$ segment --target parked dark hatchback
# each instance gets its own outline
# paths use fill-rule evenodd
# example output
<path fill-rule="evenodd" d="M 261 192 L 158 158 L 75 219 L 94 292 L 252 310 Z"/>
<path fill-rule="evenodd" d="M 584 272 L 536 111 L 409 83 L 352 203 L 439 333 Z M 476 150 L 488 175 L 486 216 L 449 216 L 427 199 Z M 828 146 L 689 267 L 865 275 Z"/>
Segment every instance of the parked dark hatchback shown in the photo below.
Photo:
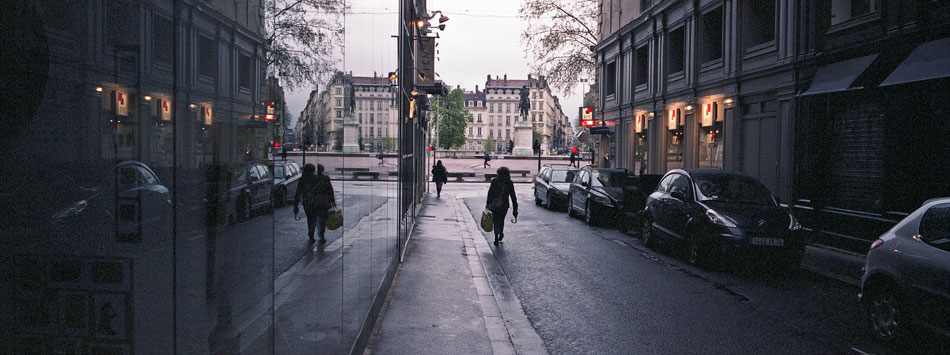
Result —
<path fill-rule="evenodd" d="M 572 216 L 583 215 L 588 225 L 594 225 L 601 221 L 614 219 L 617 215 L 623 199 L 623 193 L 622 189 L 626 181 L 627 171 L 622 169 L 614 169 L 583 167 L 576 173 L 573 181 L 570 186 L 568 212 Z"/>
<path fill-rule="evenodd" d="M 692 264 L 700 264 L 717 257 L 723 260 L 727 257 L 745 258 L 764 255 L 771 262 L 776 256 L 780 262 L 798 264 L 804 250 L 805 239 L 798 221 L 784 208 L 779 205 L 766 187 L 756 180 L 745 175 L 706 169 L 692 170 L 675 169 L 667 173 L 647 200 L 643 218 L 641 238 L 648 247 L 653 247 L 656 242 L 662 240 L 675 241 L 685 245 L 686 261 Z"/>
<path fill-rule="evenodd" d="M 272 173 L 274 178 L 273 189 L 273 201 L 275 207 L 279 207 L 293 201 L 297 189 L 298 183 L 302 175 L 302 173 L 297 163 L 290 161 L 277 161 L 272 166 Z"/>
<path fill-rule="evenodd" d="M 261 209 L 265 210 L 273 208 L 272 195 L 273 177 L 266 166 L 258 162 L 249 162 L 244 164 L 232 165 L 212 165 L 208 166 L 209 202 L 209 211 L 213 212 L 214 219 L 219 222 L 223 220 L 229 223 L 250 219 L 253 211 Z"/>
<path fill-rule="evenodd" d="M 578 169 L 564 165 L 550 165 L 545 167 L 534 177 L 534 186 L 535 202 L 538 206 L 543 204 L 547 209 L 558 209 L 567 206 L 568 198 L 568 193 L 570 189 L 570 185 Z"/>

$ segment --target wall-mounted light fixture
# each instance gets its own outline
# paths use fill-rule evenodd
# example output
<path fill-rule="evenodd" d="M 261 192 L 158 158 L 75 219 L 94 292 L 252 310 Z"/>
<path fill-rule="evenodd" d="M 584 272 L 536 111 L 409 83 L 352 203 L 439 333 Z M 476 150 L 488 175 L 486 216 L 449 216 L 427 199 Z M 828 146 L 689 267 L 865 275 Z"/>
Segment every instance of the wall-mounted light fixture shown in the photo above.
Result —
<path fill-rule="evenodd" d="M 145 101 L 151 101 L 152 99 L 152 97 L 148 95 L 146 95 L 143 97 Z"/>

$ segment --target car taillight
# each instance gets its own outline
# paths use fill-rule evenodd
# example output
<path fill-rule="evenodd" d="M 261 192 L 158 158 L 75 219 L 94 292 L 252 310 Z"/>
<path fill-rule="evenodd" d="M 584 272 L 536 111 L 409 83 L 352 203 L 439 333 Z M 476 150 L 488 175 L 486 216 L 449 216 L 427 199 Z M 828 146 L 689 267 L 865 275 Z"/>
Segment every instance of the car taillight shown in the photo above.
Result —
<path fill-rule="evenodd" d="M 869 251 L 873 250 L 883 245 L 884 243 L 884 241 L 880 239 L 876 239 L 871 245 L 869 249 Z"/>

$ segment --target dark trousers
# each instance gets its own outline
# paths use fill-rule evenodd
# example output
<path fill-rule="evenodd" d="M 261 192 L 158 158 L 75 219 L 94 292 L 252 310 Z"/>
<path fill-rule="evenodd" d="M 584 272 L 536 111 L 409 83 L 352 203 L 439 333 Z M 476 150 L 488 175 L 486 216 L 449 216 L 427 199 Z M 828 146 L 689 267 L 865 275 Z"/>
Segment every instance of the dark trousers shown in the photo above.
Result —
<path fill-rule="evenodd" d="M 316 229 L 320 229 L 318 235 L 320 240 L 325 240 L 326 223 L 328 212 L 328 208 L 305 204 L 304 209 L 307 217 L 308 227 L 308 236 L 310 239 L 314 239 L 314 233 Z"/>
<path fill-rule="evenodd" d="M 439 181 L 437 181 L 435 182 L 437 190 L 437 195 L 440 195 L 441 193 L 442 187 L 444 183 L 445 182 Z"/>
<path fill-rule="evenodd" d="M 505 218 L 508 212 L 508 208 L 504 208 L 502 209 L 492 210 L 493 229 L 496 239 L 499 239 L 499 237 L 503 237 Z"/>
<path fill-rule="evenodd" d="M 485 160 L 483 164 L 483 168 L 490 167 L 489 161 L 487 160 Z"/>

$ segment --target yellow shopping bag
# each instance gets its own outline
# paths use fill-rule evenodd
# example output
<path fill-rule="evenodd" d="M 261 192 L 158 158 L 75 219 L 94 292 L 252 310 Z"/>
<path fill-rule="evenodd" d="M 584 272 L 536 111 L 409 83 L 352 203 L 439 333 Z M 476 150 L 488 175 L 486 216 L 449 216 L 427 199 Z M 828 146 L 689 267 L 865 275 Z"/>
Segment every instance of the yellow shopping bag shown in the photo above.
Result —
<path fill-rule="evenodd" d="M 492 213 L 490 210 L 485 210 L 482 214 L 481 221 L 481 225 L 482 229 L 486 232 L 492 232 L 493 228 Z"/>
<path fill-rule="evenodd" d="M 343 224 L 343 216 L 342 211 L 338 208 L 334 206 L 328 211 L 327 224 L 327 228 L 330 230 L 335 230 L 340 228 Z"/>

